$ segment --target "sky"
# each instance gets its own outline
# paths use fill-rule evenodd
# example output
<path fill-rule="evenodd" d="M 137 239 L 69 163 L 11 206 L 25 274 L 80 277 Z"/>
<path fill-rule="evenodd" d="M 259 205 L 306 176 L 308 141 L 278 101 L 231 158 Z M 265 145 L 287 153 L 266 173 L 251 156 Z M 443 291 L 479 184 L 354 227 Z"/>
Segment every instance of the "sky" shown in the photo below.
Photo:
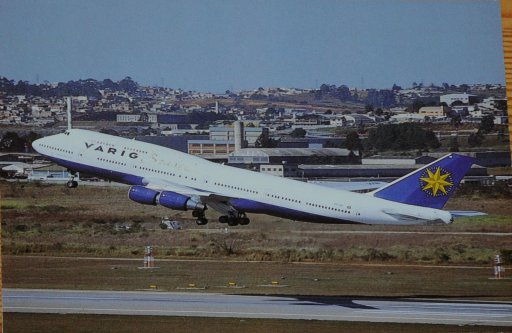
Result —
<path fill-rule="evenodd" d="M 306 0 L 150 0 L 146 1 L 124 0 L 0 0 L 0 75 L 13 80 L 26 80 L 32 83 L 47 81 L 54 82 L 93 78 L 100 80 L 107 78 L 117 81 L 129 76 L 140 84 L 218 93 L 265 87 L 315 88 L 324 83 L 360 88 L 389 88 L 395 83 L 409 88 L 413 82 L 428 84 L 505 83 L 499 0 L 489 0 Z"/>

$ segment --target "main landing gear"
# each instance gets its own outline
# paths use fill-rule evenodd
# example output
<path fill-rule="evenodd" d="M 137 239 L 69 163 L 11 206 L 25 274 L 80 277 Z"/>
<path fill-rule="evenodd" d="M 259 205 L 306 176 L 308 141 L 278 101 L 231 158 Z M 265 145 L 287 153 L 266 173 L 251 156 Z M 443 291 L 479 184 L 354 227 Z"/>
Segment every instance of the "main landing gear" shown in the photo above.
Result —
<path fill-rule="evenodd" d="M 238 213 L 238 215 L 236 215 L 232 213 L 228 214 L 230 215 L 224 215 L 219 217 L 219 222 L 222 223 L 226 223 L 230 226 L 244 225 L 248 225 L 250 223 L 250 219 L 247 217 L 245 213 Z"/>
<path fill-rule="evenodd" d="M 208 223 L 208 219 L 205 216 L 205 211 L 206 209 L 202 210 L 196 210 L 192 211 L 192 216 L 197 218 L 196 223 L 197 225 L 202 226 L 207 224 Z"/>

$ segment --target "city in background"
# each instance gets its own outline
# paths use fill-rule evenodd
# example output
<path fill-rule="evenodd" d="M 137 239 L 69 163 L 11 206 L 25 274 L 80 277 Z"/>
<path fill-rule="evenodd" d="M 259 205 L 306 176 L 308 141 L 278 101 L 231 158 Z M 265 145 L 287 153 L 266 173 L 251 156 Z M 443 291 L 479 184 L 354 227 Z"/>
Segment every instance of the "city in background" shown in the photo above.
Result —
<path fill-rule="evenodd" d="M 267 88 L 218 94 L 159 87 L 141 86 L 129 76 L 117 82 L 107 79 L 100 81 L 93 79 L 55 83 L 32 84 L 25 81 L 15 81 L 2 77 L 0 81 L 0 142 L 2 177 L 38 180 L 53 180 L 67 177 L 65 170 L 55 167 L 35 154 L 30 143 L 39 137 L 61 132 L 66 128 L 66 96 L 72 96 L 73 127 L 90 129 L 161 145 L 218 162 L 280 176 L 308 180 L 331 178 L 342 180 L 357 178 L 387 180 L 399 177 L 452 151 L 474 156 L 477 162 L 467 178 L 482 184 L 494 184 L 497 178 L 486 169 L 510 165 L 509 137 L 505 87 L 499 84 L 452 85 L 446 82 L 440 85 L 413 82 L 410 88 L 394 84 L 388 89 L 369 89 L 348 87 L 344 85 L 323 84 L 316 88 Z M 234 123 L 240 124 L 236 131 Z"/>

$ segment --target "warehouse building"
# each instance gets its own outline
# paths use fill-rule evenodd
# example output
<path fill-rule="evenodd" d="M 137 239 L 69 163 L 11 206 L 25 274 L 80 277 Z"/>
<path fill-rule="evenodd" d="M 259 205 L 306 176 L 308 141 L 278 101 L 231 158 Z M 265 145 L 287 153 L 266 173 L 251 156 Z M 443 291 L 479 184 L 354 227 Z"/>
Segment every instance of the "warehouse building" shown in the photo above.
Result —
<path fill-rule="evenodd" d="M 360 164 L 360 158 L 357 152 L 351 152 L 350 150 L 338 148 L 322 148 L 318 149 L 304 148 L 248 148 L 235 151 L 229 154 L 228 163 L 234 165 L 273 164 Z"/>

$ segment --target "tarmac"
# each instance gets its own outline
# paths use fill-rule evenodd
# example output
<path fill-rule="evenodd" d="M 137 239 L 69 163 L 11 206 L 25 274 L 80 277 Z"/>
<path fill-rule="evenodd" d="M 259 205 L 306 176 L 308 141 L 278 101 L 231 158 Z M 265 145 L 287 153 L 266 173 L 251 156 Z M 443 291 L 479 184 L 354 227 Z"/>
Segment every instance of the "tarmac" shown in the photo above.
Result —
<path fill-rule="evenodd" d="M 5 288 L 3 292 L 4 312 L 81 314 L 138 315 L 209 317 L 260 318 L 379 322 L 444 324 L 455 325 L 475 325 L 512 326 L 512 303 L 502 302 L 476 302 L 436 299 L 380 298 L 348 297 L 275 296 L 254 296 L 196 292 L 114 291 L 39 290 L 35 289 L 15 289 Z"/>

